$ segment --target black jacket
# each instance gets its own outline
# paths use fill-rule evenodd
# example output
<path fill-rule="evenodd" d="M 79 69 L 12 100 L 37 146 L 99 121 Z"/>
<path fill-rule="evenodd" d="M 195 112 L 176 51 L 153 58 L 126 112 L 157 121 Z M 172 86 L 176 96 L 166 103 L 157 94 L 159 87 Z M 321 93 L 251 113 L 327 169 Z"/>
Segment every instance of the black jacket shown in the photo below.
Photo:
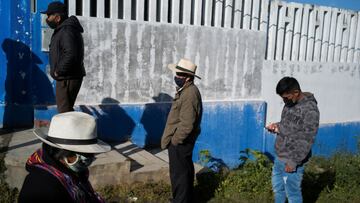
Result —
<path fill-rule="evenodd" d="M 84 30 L 83 29 L 79 21 L 75 16 L 71 16 L 64 21 L 55 29 L 53 34 L 51 38 L 51 42 L 49 46 L 50 51 L 49 56 L 50 66 L 51 70 L 50 73 L 52 77 L 56 80 L 81 79 L 86 74 L 83 62 L 84 56 L 84 44 L 82 34 Z M 55 77 L 55 71 L 58 74 Z"/>
<path fill-rule="evenodd" d="M 26 169 L 29 173 L 25 179 L 18 198 L 18 203 L 28 203 L 33 202 L 40 203 L 45 202 L 58 203 L 70 203 L 74 202 L 70 195 L 66 189 L 58 179 L 53 175 L 43 169 L 33 166 L 26 165 Z M 43 150 L 42 158 L 44 162 L 58 169 L 64 173 L 68 175 L 73 177 L 81 183 L 87 181 L 87 176 L 84 174 L 79 174 L 77 175 L 59 162 L 51 158 L 45 150 Z M 86 202 L 98 202 L 94 196 L 89 196 L 88 193 L 85 193 Z M 84 183 L 80 185 L 85 185 Z"/>

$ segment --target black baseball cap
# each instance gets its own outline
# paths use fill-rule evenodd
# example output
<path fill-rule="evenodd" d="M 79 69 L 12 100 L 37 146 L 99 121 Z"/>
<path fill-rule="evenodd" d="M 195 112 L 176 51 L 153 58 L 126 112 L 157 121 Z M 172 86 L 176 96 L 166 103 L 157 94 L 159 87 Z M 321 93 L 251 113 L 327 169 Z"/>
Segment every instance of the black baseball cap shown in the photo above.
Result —
<path fill-rule="evenodd" d="M 65 5 L 64 3 L 63 5 L 63 3 L 59 1 L 54 1 L 56 2 L 51 2 L 48 6 L 47 10 L 45 11 L 39 12 L 43 14 L 49 14 L 47 15 L 56 13 L 63 14 L 67 14 L 67 9 Z"/>

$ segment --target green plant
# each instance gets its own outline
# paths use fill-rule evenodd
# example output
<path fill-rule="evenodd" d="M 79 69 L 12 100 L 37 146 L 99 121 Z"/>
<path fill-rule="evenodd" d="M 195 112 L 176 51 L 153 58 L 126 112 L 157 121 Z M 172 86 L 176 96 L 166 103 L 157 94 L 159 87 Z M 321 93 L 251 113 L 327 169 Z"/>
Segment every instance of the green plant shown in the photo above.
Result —
<path fill-rule="evenodd" d="M 18 195 L 18 189 L 16 188 L 10 188 L 8 184 L 6 183 L 5 179 L 4 172 L 6 169 L 5 164 L 3 159 L 1 157 L 0 162 L 0 198 L 0 202 L 8 203 L 9 202 L 16 202 Z"/>
<path fill-rule="evenodd" d="M 222 181 L 219 187 L 216 191 L 215 199 L 221 200 L 222 199 L 226 199 L 230 201 L 245 202 L 265 202 L 272 201 L 271 174 L 272 162 L 262 153 L 251 149 L 247 149 L 241 153 L 241 157 L 242 163 L 236 170 L 231 171 L 229 175 Z"/>

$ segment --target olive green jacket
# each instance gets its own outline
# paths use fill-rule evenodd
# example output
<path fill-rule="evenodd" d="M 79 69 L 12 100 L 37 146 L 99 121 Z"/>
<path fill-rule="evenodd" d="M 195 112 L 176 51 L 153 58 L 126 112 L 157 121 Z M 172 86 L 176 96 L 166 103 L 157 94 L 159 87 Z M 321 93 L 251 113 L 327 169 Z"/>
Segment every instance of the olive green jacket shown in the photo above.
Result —
<path fill-rule="evenodd" d="M 166 149 L 171 142 L 175 146 L 179 144 L 186 143 L 190 143 L 194 144 L 197 138 L 200 133 L 200 126 L 202 114 L 202 101 L 200 93 L 197 87 L 191 82 L 183 87 L 183 89 L 177 92 L 173 101 L 171 109 L 168 115 L 166 124 L 161 141 L 161 148 Z"/>

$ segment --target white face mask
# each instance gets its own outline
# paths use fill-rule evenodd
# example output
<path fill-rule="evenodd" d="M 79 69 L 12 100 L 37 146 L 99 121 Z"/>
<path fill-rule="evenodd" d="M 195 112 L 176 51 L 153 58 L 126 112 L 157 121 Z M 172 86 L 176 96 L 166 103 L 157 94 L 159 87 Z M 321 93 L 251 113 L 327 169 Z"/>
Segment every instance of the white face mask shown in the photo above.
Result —
<path fill-rule="evenodd" d="M 86 170 L 92 163 L 96 158 L 94 157 L 96 156 L 86 157 L 85 156 L 78 154 L 76 154 L 76 159 L 73 163 L 69 163 L 69 162 L 66 156 L 64 159 L 64 160 L 67 165 L 72 171 L 76 172 L 80 172 Z"/>

